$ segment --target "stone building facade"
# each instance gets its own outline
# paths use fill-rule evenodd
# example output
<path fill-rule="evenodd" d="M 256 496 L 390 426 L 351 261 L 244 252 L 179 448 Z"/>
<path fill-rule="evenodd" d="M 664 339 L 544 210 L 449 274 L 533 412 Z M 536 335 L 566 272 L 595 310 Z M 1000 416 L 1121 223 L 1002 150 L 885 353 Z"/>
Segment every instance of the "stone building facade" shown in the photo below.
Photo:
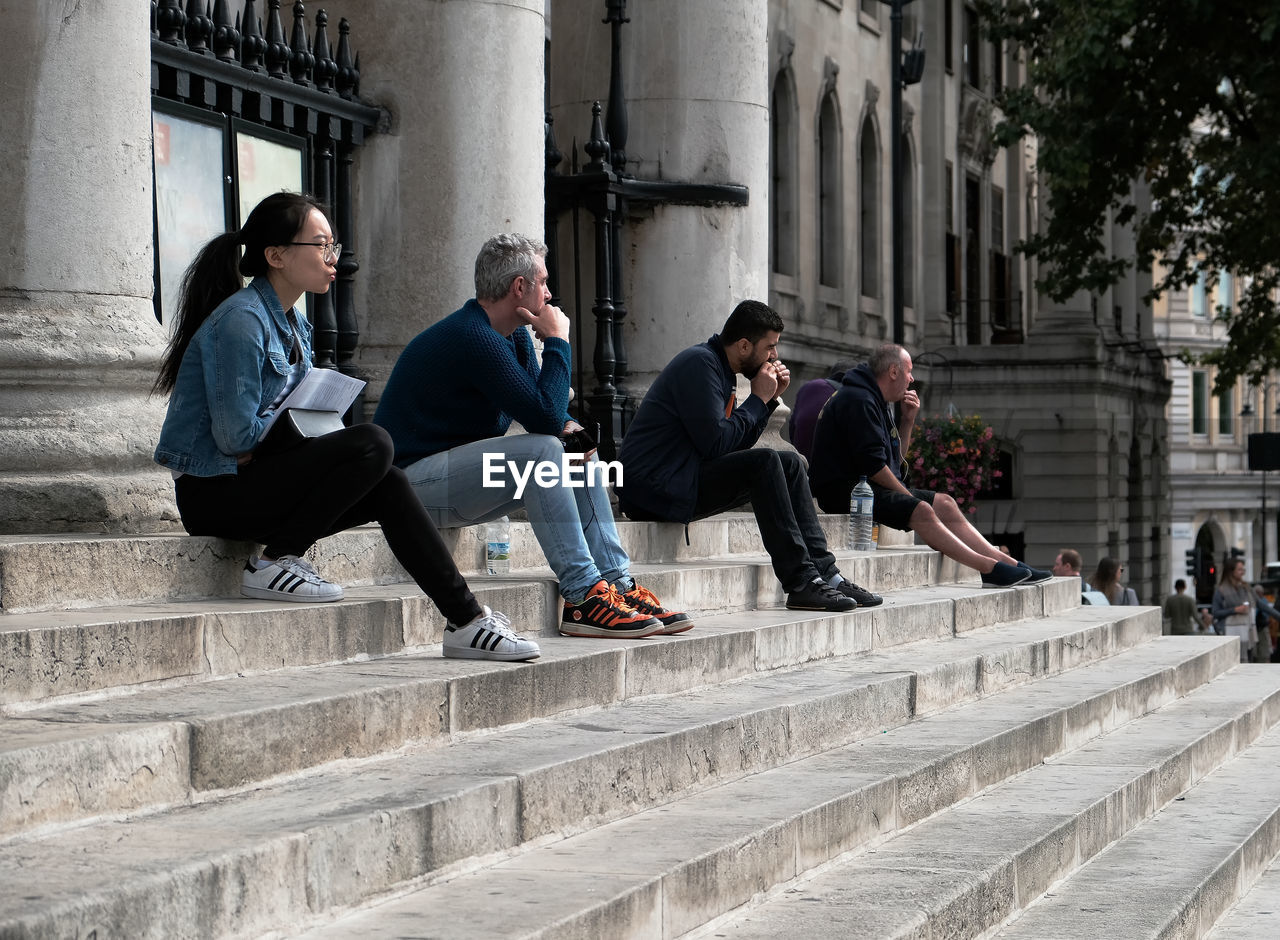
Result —
<path fill-rule="evenodd" d="M 625 89 L 629 131 L 623 172 L 648 180 L 742 187 L 746 205 L 668 203 L 630 206 L 619 238 L 629 372 L 621 390 L 634 400 L 674 352 L 715 332 L 737 299 L 768 296 L 789 322 L 783 349 L 799 380 L 823 373 L 835 359 L 862 355 L 891 335 L 889 6 L 872 0 L 490 0 L 329 0 L 329 22 L 348 16 L 360 58 L 360 98 L 383 116 L 354 161 L 355 215 L 340 239 L 358 246 L 358 365 L 374 399 L 398 352 L 412 336 L 471 296 L 474 250 L 494 231 L 544 232 L 545 114 L 570 165 L 584 160 L 593 100 L 607 100 L 614 61 Z M 927 408 L 979 413 L 992 424 L 1010 452 L 1010 498 L 985 502 L 978 523 L 1039 564 L 1063 545 L 1124 558 L 1141 595 L 1154 598 L 1169 580 L 1167 383 L 1138 278 L 1100 296 L 1053 305 L 1034 294 L 1034 269 L 1013 255 L 1014 242 L 1035 224 L 1038 202 L 1032 148 L 993 152 L 986 136 L 996 84 L 1017 80 L 1017 62 L 979 36 L 975 13 L 961 0 L 915 0 L 906 7 L 905 37 L 923 31 L 927 53 L 922 81 L 905 90 L 901 135 L 907 197 L 905 341 L 918 361 Z M 153 312 L 153 216 L 149 4 L 134 0 L 68 6 L 0 1 L 15 53 L 6 86 L 7 133 L 0 137 L 4 258 L 0 304 L 0 527 L 8 532 L 135 531 L 175 525 L 168 477 L 149 462 L 163 404 L 147 394 L 166 337 Z M 565 218 L 557 244 L 561 271 L 582 270 L 577 292 L 558 288 L 586 350 L 595 344 L 591 248 L 574 259 Z M 620 61 L 602 19 L 621 9 L 627 19 Z"/>
<path fill-rule="evenodd" d="M 1049 564 L 1060 547 L 1076 547 L 1090 567 L 1106 554 L 1125 561 L 1128 579 L 1147 600 L 1161 596 L 1169 569 L 1168 448 L 1165 407 L 1169 389 L 1149 307 L 1141 300 L 1150 280 L 1134 276 L 1104 294 L 1055 304 L 1035 292 L 1036 266 L 1013 253 L 1016 242 L 1036 226 L 1040 203 L 1033 142 L 1003 152 L 992 149 L 987 132 L 995 117 L 993 96 L 1002 84 L 1020 80 L 1019 62 L 981 36 L 975 10 L 961 0 L 916 0 L 905 7 L 904 39 L 923 33 L 926 59 L 921 83 L 905 88 L 901 136 L 905 164 L 905 343 L 916 359 L 926 413 L 954 409 L 983 416 L 1005 445 L 1011 477 L 1001 497 L 982 501 L 975 519 L 982 530 L 1038 564 Z M 890 337 L 890 6 L 875 0 L 778 0 L 770 5 L 769 59 L 772 121 L 771 301 L 787 316 L 786 353 L 804 377 L 822 375 L 838 358 L 859 358 Z M 1117 249 L 1126 247 L 1124 230 L 1109 233 Z"/>
<path fill-rule="evenodd" d="M 1222 394 L 1214 391 L 1216 375 L 1212 367 L 1182 362 L 1177 355 L 1184 350 L 1202 354 L 1225 343 L 1225 329 L 1215 318 L 1218 307 L 1230 307 L 1237 295 L 1237 281 L 1228 273 L 1219 273 L 1215 279 L 1204 273 L 1190 290 L 1174 292 L 1158 301 L 1154 307 L 1157 336 L 1168 357 L 1172 388 L 1168 411 L 1171 472 L 1171 525 L 1170 565 L 1174 577 L 1186 577 L 1186 552 L 1198 545 L 1217 574 L 1234 549 L 1244 554 L 1247 578 L 1262 579 L 1268 562 L 1280 555 L 1276 518 L 1280 495 L 1270 474 L 1248 469 L 1247 439 L 1251 433 L 1280 431 L 1280 378 L 1275 375 L 1255 386 L 1242 379 Z M 1205 569 L 1196 581 L 1197 592 L 1205 602 L 1211 598 L 1214 580 Z"/>

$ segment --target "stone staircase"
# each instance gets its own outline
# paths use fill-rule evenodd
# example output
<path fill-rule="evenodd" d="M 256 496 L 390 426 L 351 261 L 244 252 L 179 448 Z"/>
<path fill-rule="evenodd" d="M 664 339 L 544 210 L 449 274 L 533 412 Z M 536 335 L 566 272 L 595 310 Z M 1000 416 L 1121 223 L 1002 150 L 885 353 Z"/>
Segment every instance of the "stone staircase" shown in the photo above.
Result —
<path fill-rule="evenodd" d="M 1280 749 L 1280 669 L 1239 665 L 1235 639 L 1162 637 L 1156 609 L 1081 607 L 1075 580 L 984 592 L 970 572 L 909 544 L 841 558 L 847 576 L 886 595 L 884 607 L 838 615 L 787 612 L 749 515 L 729 515 L 683 527 L 623 522 L 620 528 L 643 584 L 699 618 L 693 632 L 632 642 L 559 638 L 555 586 L 526 525 L 514 524 L 512 576 L 480 576 L 483 547 L 473 529 L 446 533 L 478 597 L 539 638 L 544 656 L 530 665 L 443 660 L 438 649 L 444 621 L 395 564 L 376 529 L 358 529 L 320 542 L 312 560 L 349 590 L 337 605 L 289 605 L 238 598 L 239 567 L 251 546 L 180 536 L 0 538 L 0 939 L 42 937 L 896 937 L 1280 937 L 1280 907 L 1265 888 L 1280 883 Z M 823 520 L 836 545 L 842 517 Z"/>

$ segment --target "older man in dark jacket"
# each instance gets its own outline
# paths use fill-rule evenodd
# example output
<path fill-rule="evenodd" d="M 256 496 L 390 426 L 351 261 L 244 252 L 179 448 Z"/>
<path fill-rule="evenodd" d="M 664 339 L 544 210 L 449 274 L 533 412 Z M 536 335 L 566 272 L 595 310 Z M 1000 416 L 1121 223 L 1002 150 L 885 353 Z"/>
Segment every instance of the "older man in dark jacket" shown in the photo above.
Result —
<path fill-rule="evenodd" d="M 631 518 L 687 522 L 741 506 L 750 500 L 776 575 L 788 593 L 788 608 L 837 611 L 882 603 L 880 598 L 842 578 L 818 522 L 803 465 L 797 454 L 754 447 L 789 382 L 789 371 L 776 357 L 783 322 L 764 302 L 744 301 L 737 306 L 720 333 L 679 353 L 654 381 L 631 422 L 618 455 L 623 467 L 623 485 L 617 488 L 621 509 Z M 736 373 L 751 380 L 751 395 L 739 405 L 734 394 Z"/>
<path fill-rule="evenodd" d="M 1009 587 L 1022 582 L 1048 580 L 1050 572 L 1027 567 L 991 544 L 973 527 L 950 495 L 904 485 L 902 459 L 909 448 L 914 419 L 919 409 L 919 398 L 910 387 L 913 381 L 911 356 L 900 345 L 884 344 L 876 352 L 870 361 L 846 372 L 840 389 L 825 403 L 816 423 L 809 472 L 811 486 L 820 506 L 829 513 L 848 506 L 851 489 L 864 475 L 874 491 L 874 520 L 881 525 L 918 532 L 927 545 L 954 560 L 980 571 L 983 587 Z M 900 430 L 894 419 L 893 404 L 903 403 L 903 425 Z"/>

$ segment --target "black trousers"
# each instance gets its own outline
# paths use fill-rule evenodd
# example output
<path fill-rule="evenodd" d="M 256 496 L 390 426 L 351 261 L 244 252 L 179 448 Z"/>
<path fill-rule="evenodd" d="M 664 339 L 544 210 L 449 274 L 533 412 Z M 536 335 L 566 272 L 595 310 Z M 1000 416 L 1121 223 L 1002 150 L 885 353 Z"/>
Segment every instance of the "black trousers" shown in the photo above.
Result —
<path fill-rule="evenodd" d="M 787 592 L 794 591 L 818 575 L 827 580 L 839 571 L 817 519 L 804 465 L 796 453 L 760 447 L 738 451 L 705 461 L 701 464 L 698 493 L 693 518 L 699 519 L 732 509 L 750 502 L 776 576 Z"/>
<path fill-rule="evenodd" d="M 281 451 L 259 454 L 233 474 L 212 477 L 180 476 L 175 482 L 177 504 L 185 530 L 190 534 L 262 543 L 266 556 L 303 555 L 318 539 L 360 525 L 377 521 L 395 557 L 451 623 L 465 624 L 482 613 L 430 516 L 415 495 L 403 471 L 392 465 L 394 449 L 390 436 L 378 425 L 361 424 L 301 442 Z"/>

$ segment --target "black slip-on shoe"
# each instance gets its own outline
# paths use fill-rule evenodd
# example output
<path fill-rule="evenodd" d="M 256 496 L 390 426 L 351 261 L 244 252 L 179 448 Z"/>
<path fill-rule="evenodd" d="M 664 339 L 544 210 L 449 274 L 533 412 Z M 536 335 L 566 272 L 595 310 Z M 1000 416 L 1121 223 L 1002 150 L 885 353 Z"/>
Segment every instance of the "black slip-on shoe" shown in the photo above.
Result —
<path fill-rule="evenodd" d="M 883 597 L 867 590 L 844 578 L 835 588 L 838 592 L 853 599 L 859 607 L 872 607 L 882 605 Z"/>
<path fill-rule="evenodd" d="M 815 578 L 787 595 L 786 609 L 837 612 L 846 612 L 856 608 L 857 603 L 853 598 L 843 594 L 819 578 Z"/>
<path fill-rule="evenodd" d="M 1001 562 L 996 562 L 991 572 L 981 574 L 982 586 L 986 588 L 1004 588 L 1011 587 L 1024 582 L 1031 576 L 1030 570 Z"/>
<path fill-rule="evenodd" d="M 1045 581 L 1053 577 L 1052 572 L 1047 570 L 1032 567 L 1020 561 L 1017 566 L 1021 569 L 1028 571 L 1030 575 L 1024 583 L 1037 583 Z"/>

